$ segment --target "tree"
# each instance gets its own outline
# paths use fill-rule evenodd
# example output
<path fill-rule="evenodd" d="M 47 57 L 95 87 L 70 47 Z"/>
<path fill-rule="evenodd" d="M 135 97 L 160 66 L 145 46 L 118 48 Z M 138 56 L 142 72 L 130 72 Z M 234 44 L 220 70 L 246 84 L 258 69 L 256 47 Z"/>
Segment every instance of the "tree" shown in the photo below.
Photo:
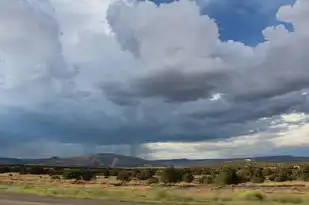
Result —
<path fill-rule="evenodd" d="M 88 170 L 83 170 L 85 171 L 82 171 L 81 175 L 83 180 L 86 181 L 90 181 L 96 179 L 96 173 L 92 171 Z"/>
<path fill-rule="evenodd" d="M 140 180 L 147 180 L 151 178 L 155 175 L 154 171 L 148 169 L 140 171 L 140 173 L 138 173 L 136 177 Z"/>
<path fill-rule="evenodd" d="M 244 183 L 246 182 L 261 183 L 263 182 L 265 178 L 263 174 L 263 169 L 258 167 L 254 167 L 250 166 L 250 167 L 241 168 L 236 172 L 239 180 L 239 182 Z"/>
<path fill-rule="evenodd" d="M 8 167 L 0 167 L 0 174 L 5 173 L 9 173 L 10 172 L 10 168 Z"/>
<path fill-rule="evenodd" d="M 217 184 L 228 185 L 233 184 L 237 184 L 239 183 L 239 179 L 236 173 L 236 170 L 231 168 L 225 168 L 223 169 L 222 169 L 215 179 L 215 181 Z"/>
<path fill-rule="evenodd" d="M 85 169 L 87 170 L 83 170 L 73 169 L 71 170 L 65 170 L 63 173 L 63 178 L 66 179 L 72 179 L 79 180 L 90 181 L 95 179 L 96 177 L 96 173 L 92 171 Z"/>
<path fill-rule="evenodd" d="M 159 179 L 155 177 L 152 177 L 148 179 L 147 182 L 148 185 L 155 184 L 159 183 Z"/>
<path fill-rule="evenodd" d="M 204 175 L 206 176 L 202 176 L 199 180 L 199 184 L 213 184 L 214 182 L 214 177 L 210 175 Z"/>
<path fill-rule="evenodd" d="M 116 178 L 119 174 L 119 170 L 115 169 L 111 169 L 109 173 L 110 173 L 110 176 L 116 176 Z"/>
<path fill-rule="evenodd" d="M 293 176 L 292 170 L 290 170 L 286 168 L 280 168 L 282 169 L 278 169 L 276 173 L 272 174 L 269 179 L 272 181 L 279 182 L 286 182 L 284 181 L 292 180 L 292 174 Z"/>
<path fill-rule="evenodd" d="M 110 174 L 110 170 L 108 169 L 104 169 L 103 172 L 103 174 L 105 178 L 109 178 Z"/>
<path fill-rule="evenodd" d="M 186 173 L 182 175 L 182 181 L 189 183 L 191 183 L 194 179 L 194 177 L 192 173 Z"/>
<path fill-rule="evenodd" d="M 117 175 L 117 180 L 119 180 L 123 182 L 129 182 L 131 179 L 131 173 L 128 171 L 122 170 L 124 171 L 119 172 L 118 177 Z"/>
<path fill-rule="evenodd" d="M 302 167 L 299 171 L 298 174 L 298 178 L 300 178 L 300 179 L 305 181 L 309 181 L 309 166 L 304 166 L 306 167 Z"/>
<path fill-rule="evenodd" d="M 34 175 L 40 175 L 48 173 L 43 169 L 45 168 L 39 167 L 31 167 L 28 169 L 28 173 Z"/>
<path fill-rule="evenodd" d="M 131 171 L 131 177 L 134 178 L 138 178 L 141 173 L 141 171 L 136 169 L 135 169 Z"/>
<path fill-rule="evenodd" d="M 270 168 L 264 168 L 262 172 L 263 172 L 263 176 L 266 176 L 264 177 L 269 176 L 270 176 L 274 173 L 273 172 Z"/>
<path fill-rule="evenodd" d="M 182 175 L 181 171 L 174 168 L 175 167 L 170 167 L 165 169 L 164 169 L 161 174 L 161 178 L 160 178 L 163 183 L 176 183 L 181 181 L 182 179 Z"/>
<path fill-rule="evenodd" d="M 61 180 L 60 176 L 56 175 L 52 175 L 50 176 L 52 180 Z"/>
<path fill-rule="evenodd" d="M 81 180 L 82 178 L 82 174 L 80 170 L 64 170 L 63 174 L 63 178 L 66 179 L 70 180 L 69 179 Z"/>
<path fill-rule="evenodd" d="M 243 183 L 247 183 L 246 182 L 250 181 L 251 175 L 252 174 L 247 172 L 249 171 L 245 169 L 239 169 L 236 173 L 238 177 L 239 181 L 239 182 Z"/>

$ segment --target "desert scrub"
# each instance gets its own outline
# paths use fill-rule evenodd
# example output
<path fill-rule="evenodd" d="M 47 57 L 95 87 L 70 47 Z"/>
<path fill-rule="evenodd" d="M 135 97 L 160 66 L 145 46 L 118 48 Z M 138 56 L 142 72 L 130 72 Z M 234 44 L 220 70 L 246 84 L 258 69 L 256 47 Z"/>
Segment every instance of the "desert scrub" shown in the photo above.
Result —
<path fill-rule="evenodd" d="M 261 201 L 266 200 L 266 195 L 260 191 L 256 190 L 246 190 L 248 191 L 244 191 L 237 193 L 238 197 L 239 198 L 244 200 L 253 201 Z"/>
<path fill-rule="evenodd" d="M 298 196 L 289 195 L 281 194 L 283 195 L 279 195 L 271 197 L 271 201 L 272 201 L 284 204 L 300 204 L 304 202 L 302 197 Z"/>

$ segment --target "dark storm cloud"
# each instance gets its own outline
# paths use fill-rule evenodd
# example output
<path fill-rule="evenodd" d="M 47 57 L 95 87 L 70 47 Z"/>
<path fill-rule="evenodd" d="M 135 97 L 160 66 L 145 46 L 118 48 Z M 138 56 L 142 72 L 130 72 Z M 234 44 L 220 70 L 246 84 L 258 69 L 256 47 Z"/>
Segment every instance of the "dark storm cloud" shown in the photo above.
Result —
<path fill-rule="evenodd" d="M 232 103 L 231 102 L 232 106 L 221 109 L 213 110 L 201 111 L 194 113 L 189 114 L 188 116 L 198 119 L 211 119 L 217 122 L 222 123 L 241 123 L 252 120 L 260 119 L 265 117 L 269 117 L 291 112 L 296 110 L 300 112 L 306 112 L 305 108 L 307 104 L 306 97 L 302 95 L 302 92 L 292 92 L 284 95 L 269 98 L 265 98 L 255 99 L 255 101 L 239 102 Z"/>
<path fill-rule="evenodd" d="M 138 79 L 131 84 L 133 85 L 128 84 L 126 88 L 117 88 L 117 85 L 102 85 L 103 90 L 107 93 L 110 99 L 117 104 L 123 105 L 124 104 L 132 104 L 137 102 L 136 99 L 142 98 L 146 98 L 150 97 L 154 98 L 158 97 L 164 99 L 165 102 L 174 103 L 180 103 L 190 101 L 195 101 L 199 99 L 209 98 L 215 93 L 217 92 L 217 88 L 224 83 L 228 83 L 229 79 L 225 73 L 192 73 L 186 74 L 182 73 L 175 69 L 172 70 L 168 69 L 165 71 L 151 75 Z"/>

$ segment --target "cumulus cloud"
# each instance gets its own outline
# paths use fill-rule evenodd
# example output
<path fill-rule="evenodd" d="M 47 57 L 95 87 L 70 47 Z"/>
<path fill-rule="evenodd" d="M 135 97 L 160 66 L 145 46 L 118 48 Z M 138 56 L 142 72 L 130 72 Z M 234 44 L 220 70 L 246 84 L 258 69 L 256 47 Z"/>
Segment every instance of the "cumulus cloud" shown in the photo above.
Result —
<path fill-rule="evenodd" d="M 307 155 L 308 142 L 309 138 L 308 136 L 309 130 L 308 124 L 309 116 L 301 113 L 293 113 L 289 114 L 285 114 L 279 117 L 279 119 L 273 121 L 272 124 L 267 131 L 224 139 L 200 142 L 185 142 L 180 143 L 176 142 L 172 143 L 168 142 L 154 143 L 147 144 L 146 146 L 151 152 L 153 157 L 159 159 L 182 158 L 187 158 L 187 155 L 194 159 L 229 158 L 236 158 L 262 156 L 272 156 L 278 154 L 290 155 L 292 153 L 295 155 Z"/>
<path fill-rule="evenodd" d="M 232 39 L 246 43 L 248 45 L 255 45 L 259 43 L 265 39 L 262 32 L 265 28 L 273 25 L 277 25 L 282 24 L 290 30 L 294 27 L 289 23 L 281 21 L 276 18 L 276 14 L 278 10 L 282 5 L 293 4 L 296 0 L 274 0 L 270 1 L 266 0 L 236 0 L 232 1 L 226 0 L 197 0 L 197 3 L 200 5 L 202 12 L 216 19 L 220 31 L 220 39 L 224 40 L 228 40 Z"/>
<path fill-rule="evenodd" d="M 291 33 L 282 25 L 266 28 L 263 33 L 266 41 L 254 47 L 247 46 L 237 41 L 221 41 L 218 26 L 212 18 L 200 14 L 200 9 L 194 1 L 183 0 L 158 6 L 151 2 L 123 1 L 63 1 L 49 0 L 35 1 L 25 0 L 19 1 L 5 0 L 0 3 L 0 114 L 0 145 L 13 146 L 22 143 L 30 144 L 40 140 L 47 142 L 93 146 L 115 145 L 120 146 L 131 144 L 137 145 L 172 142 L 219 140 L 223 142 L 234 139 L 240 136 L 249 136 L 246 140 L 253 139 L 263 133 L 276 135 L 286 129 L 279 126 L 273 129 L 274 124 L 282 123 L 281 115 L 296 111 L 302 113 L 308 113 L 308 104 L 306 92 L 309 87 L 308 68 L 309 29 L 307 25 L 309 5 L 306 0 L 297 0 L 294 5 L 281 7 L 277 15 L 277 19 L 293 24 L 294 29 Z M 273 144 L 270 137 L 262 137 L 263 141 Z"/>

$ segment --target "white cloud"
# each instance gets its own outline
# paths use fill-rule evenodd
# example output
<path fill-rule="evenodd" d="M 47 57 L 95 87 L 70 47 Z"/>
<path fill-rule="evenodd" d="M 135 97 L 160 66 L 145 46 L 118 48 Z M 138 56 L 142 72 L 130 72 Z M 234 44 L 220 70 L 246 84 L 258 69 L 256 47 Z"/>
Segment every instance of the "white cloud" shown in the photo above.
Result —
<path fill-rule="evenodd" d="M 296 150 L 300 148 L 309 146 L 309 124 L 306 123 L 295 125 L 296 122 L 301 122 L 304 120 L 309 120 L 309 116 L 302 113 L 292 113 L 292 114 L 281 115 L 281 122 L 276 122 L 276 125 L 280 125 L 280 130 L 272 132 L 272 131 L 258 133 L 235 137 L 229 139 L 190 143 L 174 143 L 172 142 L 147 144 L 146 146 L 152 154 L 152 157 L 158 159 L 167 159 L 184 158 L 197 159 L 226 158 L 243 157 L 264 156 L 268 155 L 271 156 L 279 153 L 292 154 L 288 148 Z M 286 152 L 283 150 L 289 150 Z"/>

